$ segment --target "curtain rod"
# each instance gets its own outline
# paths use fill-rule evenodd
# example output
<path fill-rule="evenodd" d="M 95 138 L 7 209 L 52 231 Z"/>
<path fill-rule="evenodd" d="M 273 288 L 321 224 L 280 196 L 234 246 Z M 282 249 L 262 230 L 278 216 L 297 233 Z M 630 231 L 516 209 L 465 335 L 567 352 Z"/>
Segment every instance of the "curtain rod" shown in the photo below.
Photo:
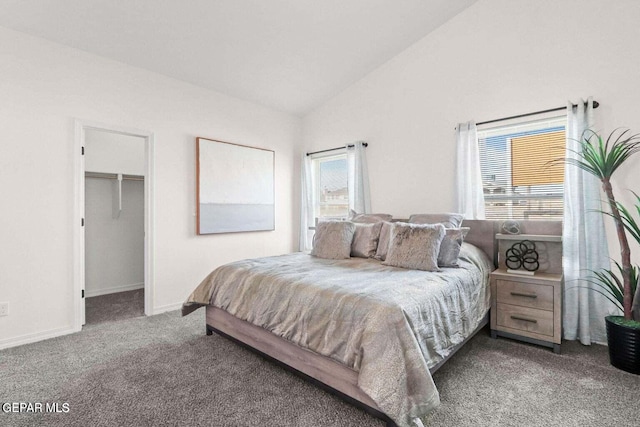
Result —
<path fill-rule="evenodd" d="M 306 156 L 308 156 L 316 154 L 344 149 L 345 147 L 343 146 L 344 147 L 339 147 L 322 150 L 313 152 L 310 152 L 306 153 Z M 347 147 L 349 148 L 354 147 L 354 144 L 350 144 L 346 146 Z M 368 143 L 364 142 L 362 145 L 365 147 L 368 147 Z"/>
<path fill-rule="evenodd" d="M 476 123 L 476 126 L 498 122 L 513 119 L 525 117 L 540 114 L 557 111 L 566 110 L 567 108 L 565 105 L 564 107 L 560 107 L 539 111 L 522 114 L 498 119 L 490 120 L 482 122 Z M 593 101 L 593 109 L 598 108 L 599 104 L 597 101 Z M 573 106 L 576 107 L 575 103 Z"/>

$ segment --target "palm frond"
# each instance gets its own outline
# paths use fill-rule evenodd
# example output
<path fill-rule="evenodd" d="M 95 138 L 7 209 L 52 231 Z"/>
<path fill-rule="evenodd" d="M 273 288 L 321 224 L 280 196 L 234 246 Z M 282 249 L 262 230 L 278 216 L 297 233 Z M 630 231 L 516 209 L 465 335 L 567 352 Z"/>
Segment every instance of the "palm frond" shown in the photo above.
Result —
<path fill-rule="evenodd" d="M 617 205 L 621 215 L 621 219 L 625 228 L 634 239 L 640 244 L 640 226 L 635 220 L 632 215 L 622 204 L 618 202 Z M 640 206 L 636 206 L 636 208 L 640 211 Z"/>
<path fill-rule="evenodd" d="M 632 212 L 627 209 L 622 203 L 616 201 L 616 205 L 620 214 L 620 220 L 624 227 L 633 238 L 640 244 L 640 224 L 633 216 Z M 636 198 L 637 201 L 635 207 L 639 219 L 640 217 L 640 196 L 634 192 L 632 192 Z M 616 220 L 617 220 L 615 216 L 611 212 L 600 210 L 595 210 Z"/>
<path fill-rule="evenodd" d="M 603 296 L 613 304 L 621 311 L 623 311 L 623 307 L 621 303 L 617 300 L 611 297 L 608 293 L 601 291 L 598 289 L 586 286 L 575 286 L 567 289 L 580 288 L 587 289 L 591 291 L 595 292 Z M 594 283 L 588 280 L 586 280 L 587 282 L 592 283 Z"/>
<path fill-rule="evenodd" d="M 617 273 L 609 269 L 602 269 L 598 271 L 591 271 L 591 275 L 584 278 L 585 281 L 594 285 L 598 288 L 588 288 L 604 296 L 623 311 L 624 289 L 623 281 L 619 278 Z M 634 295 L 638 285 L 638 266 L 631 266 L 631 289 Z M 616 261 L 614 262 L 620 275 L 624 275 L 624 271 L 622 265 Z"/>
<path fill-rule="evenodd" d="M 605 269 L 601 270 L 592 272 L 596 276 L 590 276 L 591 280 L 611 294 L 614 298 L 619 299 L 622 304 L 623 292 L 620 286 L 621 282 L 615 275 L 613 271 Z"/>
<path fill-rule="evenodd" d="M 574 159 L 567 158 L 561 159 L 566 163 L 571 164 L 589 172 L 602 180 L 610 178 L 617 169 L 631 156 L 640 151 L 640 134 L 628 135 L 629 131 L 628 129 L 620 131 L 617 129 L 609 135 L 606 141 L 599 135 L 588 128 L 583 134 L 579 144 L 579 150 L 567 149 L 575 154 L 578 157 Z"/>

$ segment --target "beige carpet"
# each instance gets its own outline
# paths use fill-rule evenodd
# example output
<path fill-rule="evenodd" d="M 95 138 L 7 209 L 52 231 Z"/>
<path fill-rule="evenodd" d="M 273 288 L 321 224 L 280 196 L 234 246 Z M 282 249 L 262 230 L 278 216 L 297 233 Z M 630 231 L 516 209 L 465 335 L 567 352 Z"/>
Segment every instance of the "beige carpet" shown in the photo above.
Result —
<path fill-rule="evenodd" d="M 383 426 L 382 422 L 347 404 L 222 337 L 205 335 L 203 309 L 185 318 L 180 318 L 177 312 L 88 326 L 80 333 L 20 347 L 0 351 L 0 402 L 69 402 L 70 413 L 53 415 L 13 414 L 0 413 L 0 425 L 95 426 L 155 426 L 159 425 L 210 426 Z M 606 348 L 598 346 L 585 347 L 573 342 L 565 344 L 561 356 L 549 350 L 504 339 L 491 339 L 485 329 L 473 339 L 433 377 L 441 393 L 442 405 L 425 419 L 425 424 L 435 426 L 637 426 L 640 412 L 640 377 L 619 371 L 608 364 Z"/>

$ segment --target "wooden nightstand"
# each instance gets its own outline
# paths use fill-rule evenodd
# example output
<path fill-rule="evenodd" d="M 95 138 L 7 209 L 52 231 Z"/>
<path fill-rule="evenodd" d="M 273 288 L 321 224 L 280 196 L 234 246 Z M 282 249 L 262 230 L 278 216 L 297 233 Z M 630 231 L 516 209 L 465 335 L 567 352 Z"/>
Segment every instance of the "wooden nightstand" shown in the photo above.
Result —
<path fill-rule="evenodd" d="M 553 348 L 554 352 L 560 353 L 562 330 L 562 293 L 561 236 L 523 235 L 498 235 L 496 237 L 499 243 L 499 269 L 491 274 L 491 337 L 503 336 Z M 507 272 L 504 260 L 504 254 L 509 245 L 522 240 L 535 241 L 540 250 L 541 268 L 533 276 Z"/>

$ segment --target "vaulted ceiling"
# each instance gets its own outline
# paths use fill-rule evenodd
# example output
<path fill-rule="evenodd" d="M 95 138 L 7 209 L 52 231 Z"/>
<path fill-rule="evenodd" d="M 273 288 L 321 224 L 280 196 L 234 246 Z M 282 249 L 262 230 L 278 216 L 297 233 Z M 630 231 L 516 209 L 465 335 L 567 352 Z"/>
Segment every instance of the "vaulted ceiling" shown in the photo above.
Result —
<path fill-rule="evenodd" d="M 293 114 L 304 115 L 402 51 L 475 2 L 474 0 L 150 0 L 0 0 L 0 25 L 220 92 Z"/>

